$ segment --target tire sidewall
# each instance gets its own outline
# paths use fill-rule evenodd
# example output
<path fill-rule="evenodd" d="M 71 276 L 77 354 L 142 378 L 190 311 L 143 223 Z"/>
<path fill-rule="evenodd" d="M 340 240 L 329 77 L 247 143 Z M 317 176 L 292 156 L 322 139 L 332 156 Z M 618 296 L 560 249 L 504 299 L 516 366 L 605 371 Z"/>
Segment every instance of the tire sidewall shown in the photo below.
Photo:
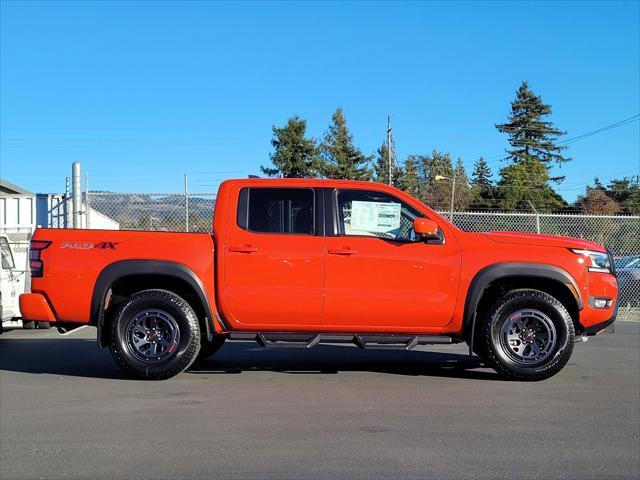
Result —
<path fill-rule="evenodd" d="M 535 291 L 536 295 L 525 295 L 523 291 L 518 295 L 510 295 L 494 312 L 489 321 L 489 325 L 490 347 L 498 363 L 509 371 L 519 376 L 535 378 L 544 377 L 548 374 L 553 375 L 565 365 L 573 349 L 573 339 L 574 333 L 573 324 L 566 310 L 556 299 L 547 294 Z M 554 325 L 556 333 L 556 344 L 550 356 L 540 363 L 529 365 L 523 365 L 516 362 L 505 352 L 500 340 L 502 327 L 512 313 L 524 309 L 535 309 L 547 315 Z"/>
<path fill-rule="evenodd" d="M 185 369 L 195 358 L 193 351 L 194 345 L 200 346 L 200 333 L 197 327 L 197 319 L 193 311 L 186 301 L 171 292 L 147 291 L 135 295 L 120 308 L 116 314 L 112 327 L 112 348 L 114 355 L 118 355 L 122 361 L 126 363 L 127 370 L 139 376 L 154 378 L 160 377 L 165 378 Z M 161 362 L 157 363 L 145 362 L 139 359 L 133 352 L 127 337 L 127 326 L 130 319 L 137 314 L 146 309 L 162 310 L 174 318 L 179 328 L 180 338 L 178 345 L 174 354 Z"/>

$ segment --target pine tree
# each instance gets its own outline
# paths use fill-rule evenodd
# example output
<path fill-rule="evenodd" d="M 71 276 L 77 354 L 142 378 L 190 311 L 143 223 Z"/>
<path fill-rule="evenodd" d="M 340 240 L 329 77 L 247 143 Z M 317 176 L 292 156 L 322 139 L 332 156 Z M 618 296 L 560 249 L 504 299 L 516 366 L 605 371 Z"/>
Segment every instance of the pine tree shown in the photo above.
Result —
<path fill-rule="evenodd" d="M 387 143 L 385 141 L 378 149 L 376 153 L 376 162 L 374 168 L 376 181 L 381 183 L 388 184 L 398 187 L 399 186 L 402 173 L 402 169 L 397 164 L 395 160 L 395 146 L 392 141 L 391 158 L 391 183 L 389 180 L 389 151 Z"/>
<path fill-rule="evenodd" d="M 305 120 L 295 116 L 288 120 L 286 126 L 279 128 L 273 125 L 273 132 L 274 136 L 271 143 L 275 151 L 270 155 L 270 159 L 275 168 L 261 166 L 261 171 L 268 176 L 301 177 L 317 177 L 318 159 L 318 148 L 314 139 L 305 138 L 307 125 Z"/>
<path fill-rule="evenodd" d="M 551 122 L 543 118 L 551 114 L 551 106 L 543 103 L 541 99 L 530 90 L 527 82 L 523 82 L 517 91 L 516 98 L 511 105 L 511 111 L 507 123 L 497 124 L 496 127 L 499 131 L 508 135 L 511 149 L 506 151 L 511 164 L 500 170 L 501 179 L 498 184 L 497 192 L 501 200 L 501 207 L 506 209 L 529 208 L 528 201 L 532 202 L 536 208 L 542 211 L 556 210 L 567 204 L 549 185 L 550 181 L 561 182 L 564 177 L 551 177 L 550 171 L 553 166 L 560 166 L 571 159 L 561 155 L 567 147 L 556 144 L 558 137 L 566 133 L 555 128 Z"/>
<path fill-rule="evenodd" d="M 512 164 L 500 170 L 501 178 L 496 187 L 496 191 L 500 201 L 501 208 L 508 211 L 521 210 L 531 210 L 529 202 L 533 204 L 536 210 L 544 212 L 561 210 L 567 206 L 566 202 L 548 185 L 549 179 L 549 174 L 542 162 L 534 159 Z"/>
<path fill-rule="evenodd" d="M 400 184 L 400 188 L 401 188 L 410 195 L 416 198 L 420 198 L 421 189 L 420 186 L 418 162 L 416 160 L 414 156 L 409 156 L 405 162 L 404 168 L 402 171 L 402 176 Z"/>
<path fill-rule="evenodd" d="M 484 158 L 480 157 L 474 164 L 474 168 L 471 179 L 471 184 L 482 189 L 490 189 L 492 185 L 492 173 L 490 168 Z"/>
<path fill-rule="evenodd" d="M 492 173 L 490 168 L 484 158 L 480 157 L 475 163 L 471 179 L 472 191 L 472 203 L 474 207 L 483 209 L 492 208 L 495 202 L 495 197 L 492 179 Z"/>
<path fill-rule="evenodd" d="M 507 150 L 509 160 L 518 164 L 526 162 L 531 165 L 533 161 L 541 162 L 548 172 L 554 164 L 560 166 L 571 158 L 565 157 L 561 153 L 568 147 L 557 144 L 557 139 L 566 133 L 555 128 L 551 122 L 543 118 L 552 113 L 551 106 L 543 103 L 542 99 L 529 89 L 528 83 L 523 81 L 516 94 L 516 98 L 511 104 L 511 112 L 506 123 L 495 125 L 499 131 L 508 135 L 512 149 Z M 561 181 L 564 177 L 557 177 L 550 180 Z"/>
<path fill-rule="evenodd" d="M 621 209 L 621 213 L 637 215 L 640 214 L 640 183 L 637 176 L 633 177 L 624 177 L 621 179 L 614 179 L 610 181 L 606 191 L 607 195 L 619 203 Z"/>
<path fill-rule="evenodd" d="M 458 158 L 453 174 L 456 182 L 455 185 L 454 208 L 455 210 L 459 211 L 467 209 L 472 200 L 472 193 L 462 160 Z"/>
<path fill-rule="evenodd" d="M 340 106 L 333 115 L 331 124 L 320 147 L 322 159 L 321 170 L 325 177 L 339 179 L 370 180 L 372 175 L 369 166 L 370 158 L 364 155 L 353 143 L 353 138 L 347 127 L 343 110 Z"/>
<path fill-rule="evenodd" d="M 424 187 L 422 199 L 426 204 L 435 209 L 448 209 L 450 205 L 452 187 L 451 182 L 454 172 L 449 153 L 445 153 L 434 150 L 430 156 L 421 156 L 422 164 L 422 174 L 426 180 Z M 437 176 L 447 177 L 447 179 L 440 180 L 436 180 Z"/>
<path fill-rule="evenodd" d="M 415 191 L 414 196 L 423 201 L 425 200 L 426 194 L 430 181 L 429 177 L 430 163 L 430 157 L 423 155 L 409 155 L 405 162 L 404 175 L 407 176 L 411 170 L 415 169 L 415 180 L 413 180 L 413 172 L 408 179 L 403 180 L 403 189 L 407 189 L 407 185 L 414 185 Z"/>

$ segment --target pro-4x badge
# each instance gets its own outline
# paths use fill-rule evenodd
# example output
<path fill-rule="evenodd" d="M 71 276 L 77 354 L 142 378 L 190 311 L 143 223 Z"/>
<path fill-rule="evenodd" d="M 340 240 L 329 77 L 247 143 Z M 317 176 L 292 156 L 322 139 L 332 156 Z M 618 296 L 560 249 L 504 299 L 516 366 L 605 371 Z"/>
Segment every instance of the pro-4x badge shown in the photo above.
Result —
<path fill-rule="evenodd" d="M 94 248 L 115 250 L 116 249 L 116 245 L 118 245 L 122 242 L 100 242 L 94 246 Z"/>
<path fill-rule="evenodd" d="M 101 249 L 106 249 L 115 250 L 117 245 L 118 245 L 122 242 L 102 242 L 96 243 L 88 242 L 66 241 L 61 244 L 60 248 L 72 249 L 85 250 L 94 249 L 92 248 Z"/>

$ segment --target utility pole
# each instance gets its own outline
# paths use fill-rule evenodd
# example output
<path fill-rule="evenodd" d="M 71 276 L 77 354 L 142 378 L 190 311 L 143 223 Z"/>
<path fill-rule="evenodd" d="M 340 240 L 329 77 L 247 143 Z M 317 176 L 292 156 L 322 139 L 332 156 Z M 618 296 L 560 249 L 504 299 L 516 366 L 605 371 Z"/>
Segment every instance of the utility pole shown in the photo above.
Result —
<path fill-rule="evenodd" d="M 392 185 L 392 151 L 391 153 L 392 147 L 392 131 L 390 121 L 390 115 L 388 115 L 388 127 L 387 131 L 388 151 L 388 167 L 389 181 L 389 185 Z"/>

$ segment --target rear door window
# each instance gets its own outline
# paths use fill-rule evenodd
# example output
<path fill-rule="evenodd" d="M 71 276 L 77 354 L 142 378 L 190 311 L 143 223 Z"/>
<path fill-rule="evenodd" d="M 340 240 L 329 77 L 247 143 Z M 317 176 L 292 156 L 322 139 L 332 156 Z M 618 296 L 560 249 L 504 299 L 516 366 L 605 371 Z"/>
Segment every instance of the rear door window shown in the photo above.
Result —
<path fill-rule="evenodd" d="M 243 229 L 258 233 L 292 234 L 315 235 L 315 216 L 314 193 L 313 189 L 295 188 L 246 188 L 241 191 L 240 202 L 246 204 L 246 209 L 241 205 L 238 211 L 238 225 Z"/>

